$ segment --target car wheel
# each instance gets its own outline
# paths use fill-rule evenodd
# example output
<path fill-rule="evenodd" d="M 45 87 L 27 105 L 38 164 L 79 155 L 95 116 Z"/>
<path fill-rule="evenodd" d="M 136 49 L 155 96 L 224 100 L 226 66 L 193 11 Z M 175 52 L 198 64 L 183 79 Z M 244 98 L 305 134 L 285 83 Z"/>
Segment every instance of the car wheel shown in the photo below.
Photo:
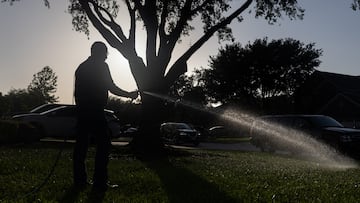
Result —
<path fill-rule="evenodd" d="M 112 139 L 112 138 L 116 138 L 117 137 L 113 137 L 113 134 L 110 128 L 108 128 L 107 131 L 108 136 Z"/>
<path fill-rule="evenodd" d="M 199 144 L 199 141 L 194 141 L 193 144 L 196 148 Z"/>

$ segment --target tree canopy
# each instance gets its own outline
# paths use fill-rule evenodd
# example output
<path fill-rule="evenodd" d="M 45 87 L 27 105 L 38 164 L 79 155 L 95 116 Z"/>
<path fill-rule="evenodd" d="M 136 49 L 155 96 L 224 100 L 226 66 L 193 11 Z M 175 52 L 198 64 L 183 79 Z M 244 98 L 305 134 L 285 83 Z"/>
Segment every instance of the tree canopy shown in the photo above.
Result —
<path fill-rule="evenodd" d="M 268 38 L 254 40 L 252 44 L 248 44 L 243 46 L 239 43 L 228 45 L 220 49 L 218 55 L 210 57 L 210 68 L 197 71 L 195 75 L 187 78 L 181 87 L 184 88 L 181 92 L 191 92 L 194 87 L 199 86 L 206 94 L 209 101 L 226 103 L 230 101 L 241 101 L 244 103 L 249 103 L 266 98 L 283 95 L 290 97 L 294 92 L 320 64 L 319 58 L 323 52 L 319 49 L 315 49 L 315 43 L 305 44 L 291 38 L 268 41 Z M 198 85 L 188 85 L 189 83 Z"/>
<path fill-rule="evenodd" d="M 42 70 L 32 76 L 34 77 L 28 87 L 28 91 L 38 95 L 43 98 L 45 104 L 46 103 L 54 103 L 58 101 L 58 97 L 57 97 L 53 94 L 56 92 L 57 86 L 57 77 L 55 73 L 49 66 L 45 66 Z"/>
<path fill-rule="evenodd" d="M 174 84 L 171 88 L 169 94 L 173 97 L 184 100 L 188 101 L 193 102 L 199 105 L 207 105 L 208 101 L 207 96 L 202 79 L 203 79 L 203 72 L 204 71 L 196 69 L 191 75 L 187 75 L 185 74 L 180 77 L 179 78 Z"/>
<path fill-rule="evenodd" d="M 302 18 L 304 10 L 298 4 L 297 0 L 281 0 L 277 1 L 255 0 L 234 1 L 230 0 L 129 0 L 122 1 L 109 0 L 70 0 L 69 12 L 73 18 L 72 22 L 75 30 L 89 34 L 89 26 L 91 22 L 109 44 L 120 52 L 129 62 L 132 73 L 138 86 L 139 90 L 152 90 L 156 91 L 167 90 L 179 76 L 187 71 L 187 67 L 186 62 L 208 39 L 216 33 L 221 40 L 228 39 L 232 39 L 231 29 L 227 27 L 231 21 L 237 18 L 241 19 L 240 15 L 246 10 L 250 9 L 255 11 L 255 17 L 263 17 L 271 23 L 275 22 L 280 16 L 288 16 L 292 19 L 298 18 Z M 179 58 L 175 59 L 174 64 L 170 64 L 171 57 L 177 43 L 181 41 L 182 37 L 188 35 L 195 29 L 190 23 L 197 18 L 203 23 L 203 35 L 182 54 Z M 146 59 L 139 57 L 135 44 L 137 31 L 137 21 L 142 22 L 146 33 Z M 124 6 L 128 12 L 130 23 L 129 32 L 125 32 L 124 22 L 116 19 L 119 14 L 120 6 Z"/>

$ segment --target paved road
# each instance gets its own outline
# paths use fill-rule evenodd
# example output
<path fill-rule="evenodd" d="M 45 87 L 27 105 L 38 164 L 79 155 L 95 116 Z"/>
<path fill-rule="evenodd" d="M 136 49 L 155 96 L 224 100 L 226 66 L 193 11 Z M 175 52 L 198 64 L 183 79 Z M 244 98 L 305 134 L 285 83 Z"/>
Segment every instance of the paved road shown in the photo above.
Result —
<path fill-rule="evenodd" d="M 204 143 L 200 143 L 198 146 L 194 147 L 194 146 L 169 145 L 175 148 L 186 149 L 202 149 L 221 150 L 248 151 L 260 151 L 260 149 L 256 147 L 249 142 L 243 142 L 230 144 L 214 143 L 202 142 Z M 128 144 L 128 142 L 126 141 L 116 141 L 111 143 L 114 145 L 122 146 Z"/>
<path fill-rule="evenodd" d="M 171 145 L 172 147 L 186 149 L 204 149 L 219 150 L 223 150 L 242 151 L 246 151 L 253 152 L 260 151 L 260 149 L 256 147 L 249 142 L 245 142 L 229 144 L 215 143 L 209 143 L 205 142 L 207 143 L 200 143 L 197 147 L 187 146 L 179 146 Z"/>
<path fill-rule="evenodd" d="M 249 142 L 242 142 L 238 143 L 229 144 L 215 143 L 200 143 L 200 146 L 199 144 L 198 148 L 205 149 L 213 149 L 226 150 L 230 150 L 247 151 L 260 151 L 260 149 L 256 147 Z"/>

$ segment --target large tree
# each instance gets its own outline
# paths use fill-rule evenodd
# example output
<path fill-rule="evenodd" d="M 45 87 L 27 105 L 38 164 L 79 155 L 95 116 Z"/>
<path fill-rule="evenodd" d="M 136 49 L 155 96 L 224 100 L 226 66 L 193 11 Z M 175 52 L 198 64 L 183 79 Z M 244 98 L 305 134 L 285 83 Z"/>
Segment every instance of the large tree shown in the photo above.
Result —
<path fill-rule="evenodd" d="M 109 44 L 123 55 L 128 60 L 131 71 L 138 87 L 141 92 L 142 103 L 144 111 L 144 123 L 154 123 L 154 127 L 159 120 L 155 119 L 156 112 L 161 108 L 153 108 L 160 102 L 145 94 L 146 91 L 160 93 L 166 93 L 179 76 L 183 74 L 187 71 L 187 62 L 192 55 L 208 40 L 217 32 L 220 40 L 228 39 L 232 39 L 231 30 L 228 26 L 235 18 L 241 19 L 240 15 L 247 10 L 253 9 L 256 17 L 263 17 L 271 23 L 275 22 L 280 17 L 284 15 L 288 16 L 292 19 L 298 18 L 302 18 L 304 10 L 298 4 L 297 0 L 279 0 L 275 1 L 261 0 L 245 0 L 241 1 L 221 0 L 126 0 L 122 1 L 110 0 L 70 0 L 69 12 L 72 14 L 74 29 L 89 34 L 89 27 L 90 23 L 95 27 Z M 196 19 L 203 23 L 203 35 L 185 51 L 179 58 L 175 59 L 173 64 L 170 64 L 171 58 L 177 43 L 181 41 L 182 37 L 188 35 L 195 29 L 190 23 Z M 146 54 L 145 58 L 141 58 L 138 54 L 136 47 L 137 21 L 142 22 L 146 35 Z M 124 23 L 120 19 L 116 19 L 120 6 L 126 6 L 129 15 L 130 25 L 129 31 L 125 34 Z M 146 115 L 150 116 L 146 120 Z"/>

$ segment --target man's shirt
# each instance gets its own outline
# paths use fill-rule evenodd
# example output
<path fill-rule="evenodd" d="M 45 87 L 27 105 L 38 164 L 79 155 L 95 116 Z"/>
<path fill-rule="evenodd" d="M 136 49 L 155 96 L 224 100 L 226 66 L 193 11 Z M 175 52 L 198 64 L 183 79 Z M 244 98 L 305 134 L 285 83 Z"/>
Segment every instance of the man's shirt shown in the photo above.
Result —
<path fill-rule="evenodd" d="M 115 85 L 111 77 L 108 65 L 104 61 L 98 60 L 90 56 L 87 60 L 80 64 L 75 73 L 75 97 L 76 105 L 80 106 L 84 106 L 103 107 L 107 104 L 108 96 L 108 91 Z"/>

